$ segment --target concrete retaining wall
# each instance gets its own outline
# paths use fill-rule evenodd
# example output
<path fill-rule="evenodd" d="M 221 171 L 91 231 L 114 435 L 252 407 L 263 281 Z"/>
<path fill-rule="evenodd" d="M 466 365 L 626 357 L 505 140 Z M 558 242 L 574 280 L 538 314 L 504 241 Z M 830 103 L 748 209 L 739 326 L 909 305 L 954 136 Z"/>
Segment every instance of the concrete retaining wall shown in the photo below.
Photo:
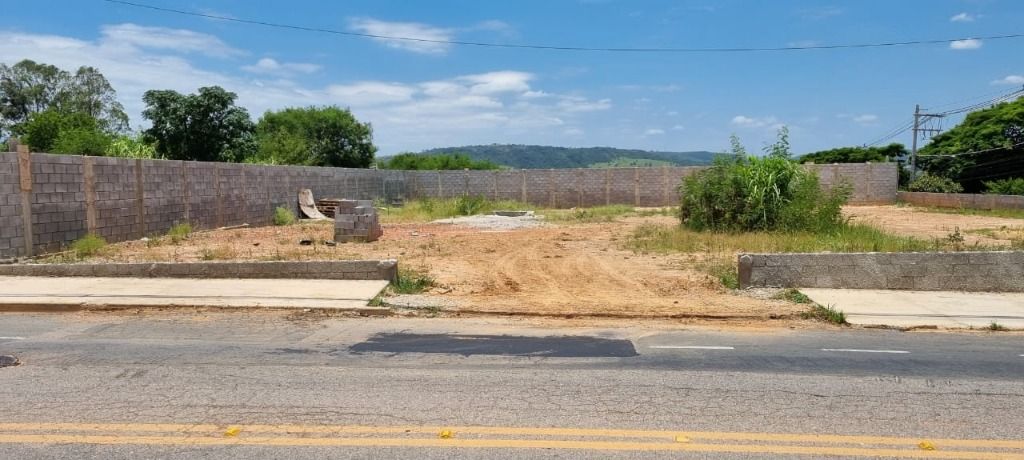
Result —
<path fill-rule="evenodd" d="M 1024 210 L 1024 196 L 981 194 L 952 194 L 942 193 L 908 192 L 899 191 L 898 196 L 899 201 L 914 205 L 947 208 L 962 208 L 990 210 L 995 209 L 1017 209 Z"/>
<path fill-rule="evenodd" d="M 1024 252 L 1017 251 L 999 252 L 901 253 L 858 253 L 740 254 L 738 262 L 740 287 L 780 287 L 919 290 L 933 291 L 946 290 L 961 291 L 1024 292 Z"/>
<path fill-rule="evenodd" d="M 677 188 L 682 178 L 701 169 L 697 167 L 477 171 L 405 171 L 212 163 L 43 154 L 26 152 L 0 153 L 0 259 L 53 252 L 90 232 L 115 242 L 162 234 L 175 224 L 187 222 L 198 229 L 244 224 L 269 225 L 274 208 L 280 206 L 296 209 L 297 190 L 309 187 L 316 198 L 378 199 L 387 196 L 387 184 L 401 183 L 407 197 L 452 197 L 471 195 L 528 202 L 539 206 L 567 208 L 611 204 L 642 206 L 677 205 Z M 893 203 L 896 197 L 897 172 L 895 163 L 870 164 L 805 165 L 816 172 L 826 186 L 845 182 L 853 186 L 852 203 Z"/>
<path fill-rule="evenodd" d="M 347 260 L 343 261 L 327 261 L 291 262 L 285 261 L 263 262 L 204 262 L 182 263 L 132 263 L 88 264 L 16 264 L 0 265 L 0 276 L 31 276 L 62 277 L 71 276 L 94 277 L 173 278 L 194 278 L 305 279 L 368 280 L 380 279 L 394 281 L 397 277 L 397 260 Z"/>

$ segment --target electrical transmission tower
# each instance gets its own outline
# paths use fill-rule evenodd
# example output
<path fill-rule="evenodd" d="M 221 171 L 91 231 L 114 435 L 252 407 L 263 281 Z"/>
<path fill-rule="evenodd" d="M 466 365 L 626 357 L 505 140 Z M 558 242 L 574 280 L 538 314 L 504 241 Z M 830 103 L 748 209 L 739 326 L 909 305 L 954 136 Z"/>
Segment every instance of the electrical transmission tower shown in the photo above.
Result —
<path fill-rule="evenodd" d="M 933 114 L 921 112 L 920 105 L 916 105 L 915 108 L 913 126 L 913 135 L 911 155 L 911 181 L 917 178 L 917 166 L 918 138 L 922 139 L 933 136 L 941 132 L 941 127 L 925 127 L 928 121 L 942 119 L 946 114 Z"/>

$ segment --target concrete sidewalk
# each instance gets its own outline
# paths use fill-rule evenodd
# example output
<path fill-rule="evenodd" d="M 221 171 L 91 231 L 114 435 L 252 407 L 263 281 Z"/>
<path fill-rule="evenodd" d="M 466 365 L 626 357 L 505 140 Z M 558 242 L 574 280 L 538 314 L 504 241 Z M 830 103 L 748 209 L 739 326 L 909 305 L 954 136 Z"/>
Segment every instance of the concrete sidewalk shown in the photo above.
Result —
<path fill-rule="evenodd" d="M 845 312 L 848 322 L 857 325 L 881 325 L 902 327 L 935 326 L 950 328 L 987 328 L 993 323 L 1012 329 L 1024 329 L 1024 293 L 991 293 L 936 291 L 920 291 L 804 288 L 799 290 L 819 304 L 831 306 Z"/>
<path fill-rule="evenodd" d="M 342 309 L 367 311 L 380 309 L 367 307 L 368 302 L 383 290 L 389 282 L 385 280 L 310 280 L 288 279 L 197 279 L 175 278 L 9 277 L 0 277 L 0 311 L 53 310 L 95 307 L 154 307 L 177 306 L 200 307 L 228 307 Z"/>

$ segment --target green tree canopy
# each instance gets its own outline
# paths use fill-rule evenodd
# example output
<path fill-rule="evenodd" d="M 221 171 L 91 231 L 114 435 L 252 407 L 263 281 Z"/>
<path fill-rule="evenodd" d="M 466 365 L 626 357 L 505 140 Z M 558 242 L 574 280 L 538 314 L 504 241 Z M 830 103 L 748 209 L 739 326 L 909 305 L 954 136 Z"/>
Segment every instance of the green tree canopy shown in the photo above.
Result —
<path fill-rule="evenodd" d="M 810 153 L 800 157 L 800 162 L 812 162 L 818 164 L 875 162 L 895 161 L 910 155 L 904 145 L 897 143 L 893 143 L 883 147 L 844 147 Z"/>
<path fill-rule="evenodd" d="M 426 154 L 402 153 L 386 159 L 379 162 L 379 167 L 383 169 L 404 170 L 461 170 L 465 169 L 476 170 L 489 170 L 498 169 L 502 166 L 488 160 L 473 160 L 469 155 L 461 153 L 439 154 Z"/>
<path fill-rule="evenodd" d="M 369 124 L 359 122 L 348 109 L 343 109 L 336 106 L 289 108 L 283 110 L 266 112 L 257 125 L 257 135 L 259 142 L 259 150 L 253 160 L 262 163 L 365 168 L 373 164 L 376 148 L 372 142 L 372 129 Z"/>
<path fill-rule="evenodd" d="M 1024 97 L 1011 102 L 1006 102 L 968 114 L 961 124 L 933 138 L 931 142 L 919 151 L 918 165 L 928 173 L 938 176 L 950 178 L 961 184 L 967 192 L 977 192 L 984 189 L 984 181 L 1024 176 L 1024 147 L 1020 134 L 1024 128 Z"/>
<path fill-rule="evenodd" d="M 96 119 L 85 113 L 67 113 L 51 108 L 32 115 L 28 121 L 22 125 L 23 139 L 34 151 L 71 154 L 102 155 L 110 141 L 111 136 L 106 133 L 100 128 Z"/>
<path fill-rule="evenodd" d="M 119 132 L 127 128 L 128 118 L 122 106 L 117 100 L 115 91 L 103 75 L 95 68 L 82 66 L 73 74 L 54 66 L 25 59 L 11 66 L 0 64 L 0 134 L 23 134 L 24 126 L 34 115 L 47 110 L 53 110 L 66 114 L 84 114 L 96 119 L 98 128 L 109 133 Z"/>
<path fill-rule="evenodd" d="M 156 152 L 162 158 L 178 160 L 217 161 L 240 161 L 252 156 L 256 149 L 253 124 L 246 109 L 235 105 L 236 94 L 217 86 L 200 88 L 196 94 L 184 95 L 172 90 L 151 90 L 144 93 L 143 100 L 147 106 L 142 115 L 153 123 L 143 133 L 148 142 L 155 143 Z"/>

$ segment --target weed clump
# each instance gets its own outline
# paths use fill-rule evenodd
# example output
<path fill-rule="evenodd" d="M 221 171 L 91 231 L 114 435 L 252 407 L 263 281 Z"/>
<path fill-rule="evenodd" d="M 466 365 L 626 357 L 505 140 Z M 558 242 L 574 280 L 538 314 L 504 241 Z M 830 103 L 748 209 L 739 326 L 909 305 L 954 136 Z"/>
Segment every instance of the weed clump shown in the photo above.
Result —
<path fill-rule="evenodd" d="M 278 226 L 284 226 L 293 224 L 296 220 L 296 217 L 293 211 L 284 207 L 277 207 L 274 212 L 272 219 L 273 225 Z"/>
<path fill-rule="evenodd" d="M 98 254 L 107 244 L 105 239 L 97 235 L 90 233 L 71 243 L 70 248 L 74 255 L 78 259 L 83 259 Z"/>
<path fill-rule="evenodd" d="M 787 301 L 799 304 L 807 304 L 812 303 L 811 299 L 797 289 L 789 288 L 780 292 L 772 297 L 774 299 Z"/>
<path fill-rule="evenodd" d="M 811 310 L 802 314 L 803 319 L 814 319 L 838 325 L 847 325 L 848 323 L 846 319 L 845 313 L 831 306 L 823 306 L 818 304 L 814 304 Z"/>
<path fill-rule="evenodd" d="M 396 279 L 391 286 L 392 291 L 397 294 L 415 294 L 424 292 L 435 284 L 435 280 L 426 273 L 422 271 L 409 269 L 400 269 Z"/>
<path fill-rule="evenodd" d="M 186 222 L 184 223 L 180 223 L 173 226 L 168 230 L 167 235 L 171 242 L 176 245 L 187 239 L 191 234 L 193 230 L 192 225 Z"/>

